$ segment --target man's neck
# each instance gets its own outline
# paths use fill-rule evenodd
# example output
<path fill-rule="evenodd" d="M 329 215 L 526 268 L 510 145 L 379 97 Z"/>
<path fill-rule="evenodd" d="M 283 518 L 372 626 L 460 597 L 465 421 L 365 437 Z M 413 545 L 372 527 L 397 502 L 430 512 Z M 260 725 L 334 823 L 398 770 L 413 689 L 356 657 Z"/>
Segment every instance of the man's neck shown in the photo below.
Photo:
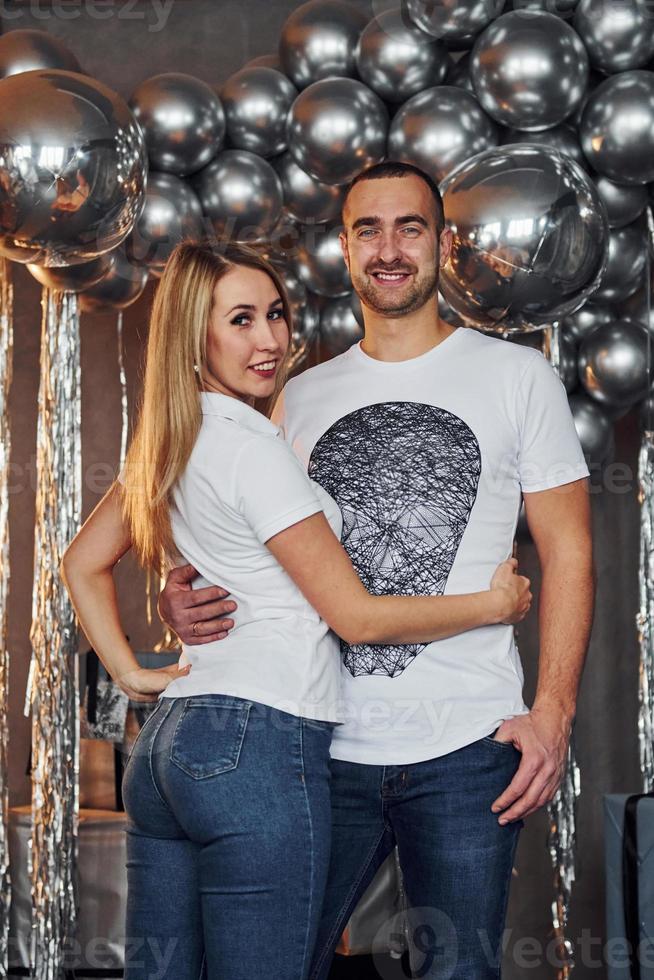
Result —
<path fill-rule="evenodd" d="M 429 303 L 418 311 L 399 318 L 388 318 L 364 306 L 365 336 L 360 347 L 369 356 L 380 361 L 397 362 L 407 360 L 420 356 L 435 347 L 453 333 L 457 329 L 439 318 L 436 303 Z"/>

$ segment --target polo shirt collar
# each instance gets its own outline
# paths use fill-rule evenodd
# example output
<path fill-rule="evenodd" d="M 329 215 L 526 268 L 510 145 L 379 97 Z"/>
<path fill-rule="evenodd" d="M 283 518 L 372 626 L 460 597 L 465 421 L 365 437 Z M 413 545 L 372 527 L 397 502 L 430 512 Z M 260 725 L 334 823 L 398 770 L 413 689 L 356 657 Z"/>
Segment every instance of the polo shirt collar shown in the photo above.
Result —
<path fill-rule="evenodd" d="M 243 402 L 230 396 L 215 392 L 202 391 L 200 394 L 202 414 L 221 417 L 235 422 L 251 430 L 268 434 L 277 434 L 280 430 L 260 412 Z"/>

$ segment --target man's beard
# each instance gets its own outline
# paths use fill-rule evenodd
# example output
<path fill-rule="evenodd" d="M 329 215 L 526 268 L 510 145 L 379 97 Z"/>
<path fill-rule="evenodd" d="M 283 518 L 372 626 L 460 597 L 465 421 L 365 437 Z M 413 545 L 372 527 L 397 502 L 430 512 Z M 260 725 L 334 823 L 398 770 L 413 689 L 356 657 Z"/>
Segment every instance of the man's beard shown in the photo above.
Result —
<path fill-rule="evenodd" d="M 383 287 L 376 289 L 372 284 L 367 276 L 360 276 L 352 277 L 352 283 L 354 290 L 363 304 L 373 311 L 389 318 L 398 318 L 414 312 L 421 308 L 436 295 L 438 286 L 438 270 L 434 269 L 432 273 L 428 273 L 417 279 L 413 280 L 411 286 L 403 292 L 401 298 L 392 296 L 389 290 L 389 295 L 385 297 Z"/>

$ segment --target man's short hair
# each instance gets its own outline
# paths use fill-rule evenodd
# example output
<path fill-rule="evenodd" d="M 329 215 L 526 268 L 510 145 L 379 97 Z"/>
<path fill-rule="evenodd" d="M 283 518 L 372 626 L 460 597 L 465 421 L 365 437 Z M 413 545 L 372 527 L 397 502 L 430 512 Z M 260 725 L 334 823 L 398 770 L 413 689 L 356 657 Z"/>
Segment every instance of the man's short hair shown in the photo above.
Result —
<path fill-rule="evenodd" d="M 413 164 L 397 161 L 385 161 L 374 165 L 358 174 L 348 185 L 343 203 L 343 214 L 349 196 L 353 188 L 359 183 L 364 181 L 388 178 L 399 178 L 411 175 L 416 176 L 424 182 L 431 192 L 434 201 L 437 229 L 439 233 L 444 229 L 444 215 L 443 204 L 440 192 L 436 183 L 428 174 Z"/>

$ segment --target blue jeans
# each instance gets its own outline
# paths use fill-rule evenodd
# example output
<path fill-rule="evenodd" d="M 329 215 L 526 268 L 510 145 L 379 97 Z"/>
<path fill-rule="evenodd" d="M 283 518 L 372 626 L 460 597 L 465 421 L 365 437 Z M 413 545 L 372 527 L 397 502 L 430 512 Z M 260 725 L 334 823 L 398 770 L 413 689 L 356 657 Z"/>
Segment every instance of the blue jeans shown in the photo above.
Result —
<path fill-rule="evenodd" d="M 501 944 L 514 855 L 522 821 L 501 826 L 489 807 L 510 782 L 520 762 L 520 753 L 512 745 L 495 741 L 489 736 L 444 756 L 421 763 L 402 766 L 374 766 L 332 760 L 332 853 L 323 913 L 311 975 L 312 980 L 326 980 L 334 951 L 351 913 L 385 858 L 397 844 L 407 897 L 411 908 L 409 922 L 410 955 L 414 977 L 444 980 L 492 980 L 500 976 Z"/>
<path fill-rule="evenodd" d="M 137 739 L 124 776 L 123 793 L 128 819 L 128 894 L 125 980 L 255 980 L 272 976 L 279 980 L 301 980 L 306 977 L 315 943 L 328 866 L 330 845 L 329 753 L 333 724 L 310 721 L 252 702 L 219 694 L 160 700 Z"/>

